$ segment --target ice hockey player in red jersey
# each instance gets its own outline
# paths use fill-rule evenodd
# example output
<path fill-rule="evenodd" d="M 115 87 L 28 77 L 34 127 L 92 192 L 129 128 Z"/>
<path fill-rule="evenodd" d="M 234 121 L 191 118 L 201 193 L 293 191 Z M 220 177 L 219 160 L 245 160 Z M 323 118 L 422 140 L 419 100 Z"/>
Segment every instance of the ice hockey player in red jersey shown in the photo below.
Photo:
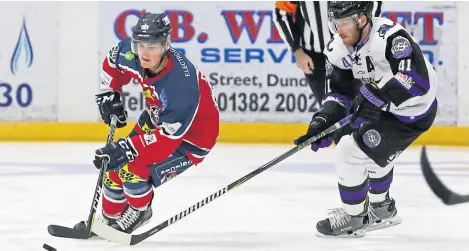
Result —
<path fill-rule="evenodd" d="M 204 75 L 184 56 L 175 51 L 171 46 L 170 36 L 172 31 L 168 17 L 163 14 L 155 14 L 146 12 L 132 29 L 132 37 L 120 42 L 110 50 L 103 63 L 101 75 L 102 79 L 101 92 L 95 97 L 104 123 L 110 124 L 112 114 L 118 117 L 117 128 L 126 126 L 127 114 L 124 109 L 121 99 L 122 88 L 132 79 L 140 83 L 147 106 L 140 116 L 138 122 L 128 136 L 96 150 L 94 163 L 97 168 L 101 168 L 102 159 L 108 161 L 106 174 L 104 180 L 102 208 L 104 218 L 109 225 L 123 232 L 130 233 L 148 221 L 152 215 L 151 202 L 153 198 L 153 186 L 157 187 L 191 167 L 200 163 L 215 145 L 219 132 L 219 112 L 210 85 Z"/>

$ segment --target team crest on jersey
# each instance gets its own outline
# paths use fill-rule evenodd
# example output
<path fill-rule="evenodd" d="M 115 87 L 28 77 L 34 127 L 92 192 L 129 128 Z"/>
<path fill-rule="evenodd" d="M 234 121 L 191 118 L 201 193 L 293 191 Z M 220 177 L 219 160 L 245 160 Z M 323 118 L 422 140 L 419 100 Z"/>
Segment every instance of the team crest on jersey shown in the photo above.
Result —
<path fill-rule="evenodd" d="M 379 36 L 380 37 L 384 38 L 386 33 L 397 24 L 395 23 L 391 24 L 393 25 L 385 24 L 384 24 L 381 26 L 380 27 L 377 32 L 378 32 Z"/>
<path fill-rule="evenodd" d="M 413 51 L 412 46 L 410 42 L 407 38 L 400 36 L 398 36 L 392 40 L 392 44 L 391 51 L 394 58 L 399 59 L 409 57 L 412 53 Z"/>
<path fill-rule="evenodd" d="M 160 106 L 158 94 L 153 86 L 147 86 L 149 85 L 145 86 L 144 87 L 143 95 L 148 104 L 149 108 L 149 112 L 150 118 L 155 125 L 158 123 L 159 119 L 159 113 L 161 109 L 161 104 Z"/>

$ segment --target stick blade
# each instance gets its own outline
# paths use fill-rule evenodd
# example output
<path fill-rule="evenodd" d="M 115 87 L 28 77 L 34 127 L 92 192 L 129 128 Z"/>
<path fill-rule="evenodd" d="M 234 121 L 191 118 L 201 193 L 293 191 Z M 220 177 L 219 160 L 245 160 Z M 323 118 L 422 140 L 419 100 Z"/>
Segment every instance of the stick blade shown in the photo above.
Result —
<path fill-rule="evenodd" d="M 469 195 L 463 196 L 453 192 L 446 187 L 442 181 L 441 181 L 433 170 L 429 161 L 426 150 L 425 145 L 422 149 L 421 156 L 420 161 L 421 159 L 421 168 L 425 179 L 430 188 L 437 197 L 441 199 L 444 204 L 449 205 L 453 205 L 462 203 L 469 202 Z"/>
<path fill-rule="evenodd" d="M 131 245 L 131 241 L 132 235 L 124 232 L 119 231 L 115 229 L 98 219 L 96 220 L 95 220 L 92 226 L 92 230 L 94 233 L 102 238 L 124 245 Z"/>
<path fill-rule="evenodd" d="M 75 229 L 58 225 L 49 225 L 47 229 L 50 235 L 57 237 L 65 238 L 80 239 L 88 239 L 89 235 L 84 231 L 79 231 Z"/>

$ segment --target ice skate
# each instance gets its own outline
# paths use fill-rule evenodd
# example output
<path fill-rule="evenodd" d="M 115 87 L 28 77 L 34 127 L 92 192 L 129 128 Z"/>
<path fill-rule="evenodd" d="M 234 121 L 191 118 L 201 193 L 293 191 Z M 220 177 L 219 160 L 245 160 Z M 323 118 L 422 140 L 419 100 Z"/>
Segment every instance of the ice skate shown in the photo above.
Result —
<path fill-rule="evenodd" d="M 397 210 L 395 204 L 395 200 L 389 197 L 387 193 L 385 201 L 377 203 L 370 203 L 370 223 L 366 230 L 371 231 L 389 227 L 400 224 L 402 221 L 401 217 L 397 215 Z"/>
<path fill-rule="evenodd" d="M 369 219 L 368 212 L 366 211 L 361 214 L 357 216 L 352 216 L 346 213 L 343 208 L 338 208 L 330 211 L 327 219 L 319 221 L 316 226 L 317 230 L 316 235 L 320 237 L 338 237 L 342 238 L 353 237 L 363 237 L 366 233 L 365 229 L 368 225 Z"/>
<path fill-rule="evenodd" d="M 87 221 L 80 221 L 79 223 L 75 224 L 73 228 L 75 231 L 82 232 L 86 230 L 87 225 Z M 108 225 L 111 226 L 116 222 L 116 220 L 115 218 L 107 217 L 107 216 L 103 214 L 102 217 L 98 218 Z M 92 237 L 97 237 L 97 235 L 95 233 L 91 232 L 89 236 Z"/>
<path fill-rule="evenodd" d="M 112 225 L 112 227 L 120 231 L 127 233 L 131 233 L 137 229 L 138 228 L 146 224 L 151 219 L 152 215 L 152 210 L 150 206 L 145 210 L 144 211 L 140 211 L 128 205 L 125 211 Z"/>

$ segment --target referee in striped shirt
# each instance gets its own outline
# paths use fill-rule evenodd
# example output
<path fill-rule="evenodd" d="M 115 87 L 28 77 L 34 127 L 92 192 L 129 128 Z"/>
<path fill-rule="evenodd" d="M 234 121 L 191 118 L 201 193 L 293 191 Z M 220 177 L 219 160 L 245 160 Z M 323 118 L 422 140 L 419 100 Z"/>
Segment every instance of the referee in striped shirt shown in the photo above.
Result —
<path fill-rule="evenodd" d="M 297 67 L 301 69 L 304 73 L 308 83 L 317 100 L 320 105 L 325 93 L 325 57 L 323 53 L 325 47 L 333 35 L 328 26 L 327 1 L 275 1 L 274 22 L 282 38 L 289 46 L 294 53 Z M 382 1 L 373 1 L 373 11 L 375 18 L 381 14 Z"/>

